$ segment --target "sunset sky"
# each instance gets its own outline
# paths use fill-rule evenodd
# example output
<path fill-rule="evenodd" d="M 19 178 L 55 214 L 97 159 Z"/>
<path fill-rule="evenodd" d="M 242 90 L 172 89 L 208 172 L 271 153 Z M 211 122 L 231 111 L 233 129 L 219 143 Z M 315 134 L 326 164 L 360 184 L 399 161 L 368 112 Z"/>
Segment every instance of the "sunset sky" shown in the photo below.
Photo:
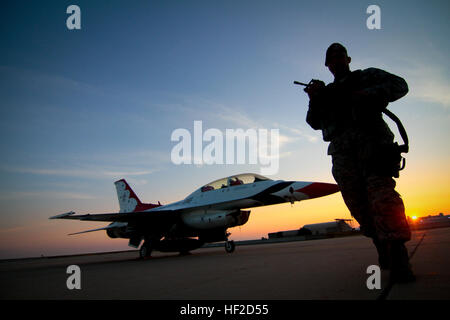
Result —
<path fill-rule="evenodd" d="M 449 1 L 376 1 L 381 10 L 381 30 L 369 30 L 366 25 L 368 6 L 375 3 L 362 1 L 196 1 L 2 1 L 0 13 L 2 48 L 0 52 L 0 172 L 3 182 L 0 186 L 0 259 L 7 258 L 127 249 L 127 239 L 109 239 L 104 231 L 72 236 L 67 233 L 102 227 L 106 224 L 77 221 L 48 220 L 49 216 L 73 210 L 81 214 L 119 211 L 114 182 L 125 177 L 142 201 L 168 203 L 182 199 L 200 186 L 222 177 L 244 172 L 260 172 L 260 165 L 174 165 L 171 160 L 171 151 L 176 143 L 170 140 L 173 130 L 184 128 L 193 132 L 194 120 L 202 120 L 203 129 L 280 129 L 279 171 L 270 179 L 334 182 L 331 172 L 331 158 L 326 155 L 327 143 L 322 141 L 320 132 L 312 130 L 305 122 L 308 98 L 300 88 L 292 84 L 293 80 L 307 82 L 312 78 L 332 82 L 332 76 L 324 65 L 326 48 L 335 41 L 344 44 L 352 58 L 351 69 L 380 68 L 405 78 L 410 88 L 408 95 L 390 105 L 389 109 L 399 116 L 407 130 L 410 142 L 406 168 L 397 181 L 397 190 L 402 195 L 409 217 L 450 212 L 450 89 L 449 55 L 450 7 Z M 230 230 L 234 240 L 266 237 L 269 232 L 297 229 L 306 224 L 351 217 L 339 193 L 328 197 L 289 204 L 253 209 L 248 224 Z M 81 30 L 68 30 L 66 7 L 75 3 L 81 8 Z M 396 124 L 386 120 L 399 140 Z"/>

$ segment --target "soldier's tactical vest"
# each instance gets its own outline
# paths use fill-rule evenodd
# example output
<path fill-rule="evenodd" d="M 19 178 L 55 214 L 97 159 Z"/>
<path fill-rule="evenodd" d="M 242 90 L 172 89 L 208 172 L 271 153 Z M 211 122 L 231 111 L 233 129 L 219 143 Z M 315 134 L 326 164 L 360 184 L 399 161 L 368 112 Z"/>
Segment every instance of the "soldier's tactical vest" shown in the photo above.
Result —
<path fill-rule="evenodd" d="M 399 118 L 390 111 L 386 109 L 388 101 L 373 99 L 369 101 L 353 101 L 351 97 L 352 92 L 364 89 L 364 84 L 361 80 L 361 70 L 355 70 L 344 81 L 331 83 L 326 86 L 322 96 L 324 100 L 322 104 L 324 108 L 321 113 L 321 123 L 323 138 L 326 141 L 332 141 L 339 137 L 343 131 L 349 128 L 353 128 L 358 131 L 365 131 L 371 134 L 378 133 L 384 135 L 383 127 L 392 135 L 382 117 L 382 112 L 395 122 L 397 126 L 404 143 L 402 146 L 397 143 L 384 144 L 382 152 L 385 156 L 383 160 L 389 161 L 386 165 L 382 165 L 386 170 L 386 166 L 392 170 L 392 176 L 399 177 L 399 171 L 405 167 L 405 160 L 401 154 L 409 152 L 409 141 L 405 130 Z M 385 137 L 379 137 L 381 141 Z M 378 161 L 381 159 L 377 159 L 373 161 Z"/>

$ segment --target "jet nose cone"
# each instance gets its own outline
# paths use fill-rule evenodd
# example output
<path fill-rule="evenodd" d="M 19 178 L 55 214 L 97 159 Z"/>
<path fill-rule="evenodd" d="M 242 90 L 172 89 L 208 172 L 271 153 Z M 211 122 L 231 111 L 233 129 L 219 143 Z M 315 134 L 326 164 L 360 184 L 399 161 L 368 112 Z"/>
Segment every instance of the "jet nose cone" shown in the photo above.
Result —
<path fill-rule="evenodd" d="M 299 192 L 306 194 L 310 199 L 324 196 L 335 193 L 339 191 L 339 188 L 337 184 L 327 183 L 314 182 L 309 185 L 300 189 L 294 191 Z"/>

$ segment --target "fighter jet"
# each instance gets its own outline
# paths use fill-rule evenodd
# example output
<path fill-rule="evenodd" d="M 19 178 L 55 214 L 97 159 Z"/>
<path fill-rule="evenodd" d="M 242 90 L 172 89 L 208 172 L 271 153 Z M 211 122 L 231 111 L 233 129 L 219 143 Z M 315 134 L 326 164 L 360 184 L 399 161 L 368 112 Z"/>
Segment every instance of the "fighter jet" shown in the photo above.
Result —
<path fill-rule="evenodd" d="M 185 254 L 207 243 L 225 241 L 225 251 L 230 253 L 235 250 L 235 242 L 228 240 L 230 234 L 226 229 L 246 224 L 249 218 L 250 211 L 241 209 L 305 200 L 325 196 L 339 191 L 338 185 L 330 183 L 275 180 L 253 173 L 244 173 L 216 180 L 199 188 L 182 200 L 166 205 L 147 203 L 142 203 L 124 178 L 115 182 L 120 209 L 118 213 L 85 214 L 77 215 L 73 211 L 51 217 L 48 219 L 71 219 L 87 221 L 108 221 L 112 223 L 105 227 L 71 234 L 77 234 L 94 231 L 105 230 L 109 238 L 124 238 L 129 239 L 129 246 L 137 248 L 142 244 L 139 250 L 140 259 L 150 257 L 152 250 L 167 252 L 178 252 Z"/>

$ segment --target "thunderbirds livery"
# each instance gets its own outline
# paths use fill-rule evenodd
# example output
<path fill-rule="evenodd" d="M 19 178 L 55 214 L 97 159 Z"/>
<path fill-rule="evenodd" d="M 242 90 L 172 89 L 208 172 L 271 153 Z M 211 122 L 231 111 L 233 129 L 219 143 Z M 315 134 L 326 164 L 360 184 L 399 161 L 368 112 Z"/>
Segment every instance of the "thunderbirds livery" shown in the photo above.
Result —
<path fill-rule="evenodd" d="M 73 211 L 55 216 L 49 219 L 67 219 L 111 222 L 108 226 L 96 229 L 79 232 L 74 234 L 103 230 L 112 238 L 124 238 L 129 239 L 129 245 L 136 248 L 140 247 L 140 257 L 145 258 L 151 255 L 152 250 L 186 253 L 199 247 L 206 243 L 225 241 L 225 248 L 227 252 L 233 252 L 235 247 L 234 242 L 228 240 L 229 233 L 226 229 L 243 225 L 248 221 L 250 214 L 249 208 L 305 200 L 325 196 L 339 191 L 338 185 L 329 183 L 273 180 L 257 174 L 245 173 L 216 180 L 201 187 L 182 200 L 167 205 L 147 203 L 142 203 L 124 179 L 115 182 L 120 209 L 118 213 L 85 214 L 77 215 Z"/>

